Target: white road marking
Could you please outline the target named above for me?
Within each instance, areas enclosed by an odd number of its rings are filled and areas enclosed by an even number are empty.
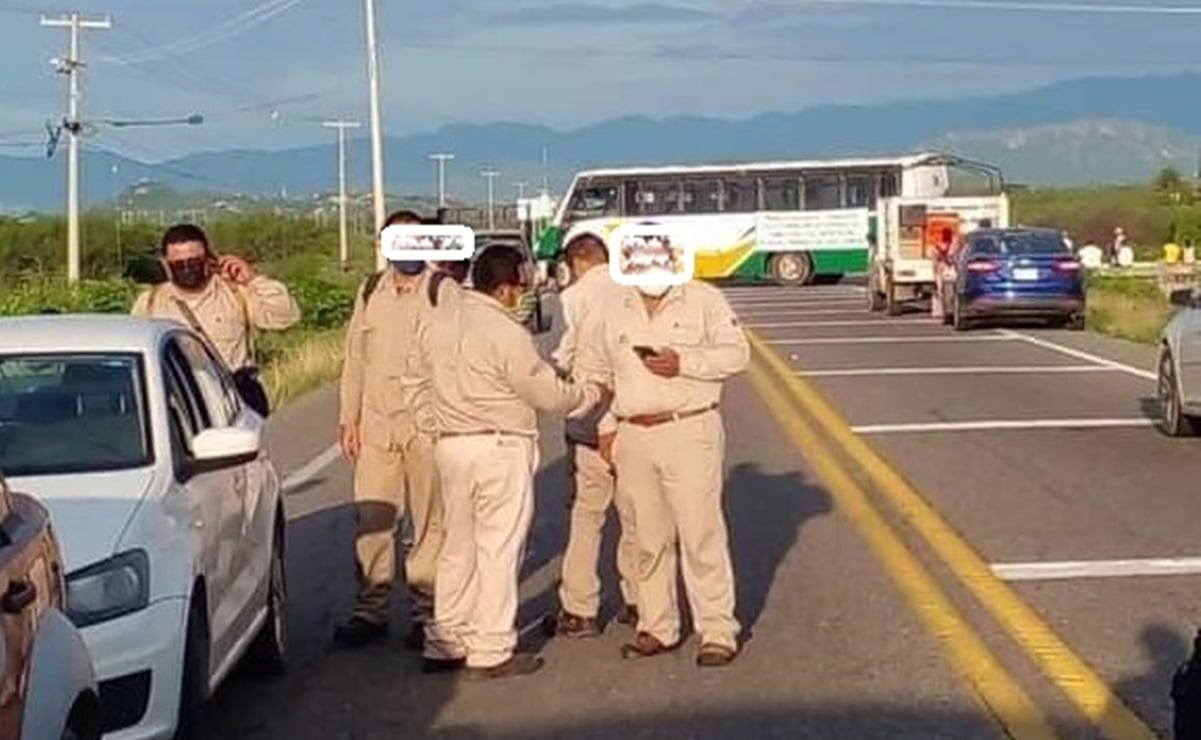
[[[962,374],[1027,374],[1052,373],[1118,372],[1118,369],[1095,365],[1050,365],[1036,366],[956,366],[932,367],[857,368],[851,368],[805,371],[798,372],[806,377],[853,377]]]
[[[756,329],[769,328],[837,327],[870,326],[919,325],[937,325],[938,321],[929,319],[904,319],[888,321],[870,320],[805,321],[789,322],[761,323],[745,323],[748,327]]]
[[[924,337],[912,336],[901,336],[889,337],[885,336],[861,337],[832,337],[800,339],[780,339],[764,340],[768,345],[803,345],[836,344],[941,343],[1009,342],[1020,341],[1019,337],[1000,335],[982,335],[960,336],[933,335]],[[791,359],[796,359],[794,355]]]
[[[333,444],[318,455],[300,467],[288,474],[281,483],[281,489],[284,494],[288,494],[314,478],[342,455],[338,444]]]
[[[834,315],[844,315],[864,312],[849,308],[843,309],[791,309],[786,308],[778,310],[772,309],[754,309],[743,315],[749,318],[766,318],[779,315],[784,316]]]
[[[1003,580],[1014,581],[1051,580],[1082,578],[1132,577],[1201,574],[1201,558],[1195,557],[1159,558],[1083,561],[1045,562],[993,564],[991,568],[996,576]]]
[[[851,427],[852,431],[859,434],[879,434],[970,431],[1057,429],[1081,429],[1143,427],[1155,425],[1155,419],[1140,418],[1080,419],[995,420],[972,421],[860,425]]]
[[[1022,340],[1045,349],[1055,351],[1068,356],[1106,366],[1140,378],[1155,381],[1157,377],[1156,373],[1147,370],[1141,369],[1099,356],[1026,334],[1009,330],[1000,330],[1004,334]]]
[[[733,300],[728,302],[736,310],[751,308],[784,308],[825,307],[847,304],[848,308],[852,306],[865,311],[864,302],[855,298],[838,298],[834,299],[826,298],[824,299],[796,299],[774,300],[749,300],[745,301]]]

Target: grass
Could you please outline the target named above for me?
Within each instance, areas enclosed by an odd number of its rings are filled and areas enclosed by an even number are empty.
[[[263,337],[259,341],[264,359],[261,378],[270,399],[272,409],[276,409],[304,394],[335,380],[342,369],[344,332],[340,329],[328,329],[317,331],[292,333]]]
[[[1145,344],[1156,344],[1162,329],[1174,313],[1174,309],[1158,287],[1154,279],[1107,277],[1094,277],[1089,280],[1087,292],[1088,308],[1087,327],[1102,334]]]

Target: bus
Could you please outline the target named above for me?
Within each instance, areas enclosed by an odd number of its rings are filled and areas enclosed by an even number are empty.
[[[539,236],[534,254],[563,285],[566,272],[561,262],[564,237],[587,231],[603,238],[627,221],[652,222],[669,229],[676,224],[697,235],[695,273],[701,279],[739,278],[799,285],[867,271],[869,244],[874,242],[877,202],[892,197],[940,199],[956,196],[985,196],[1003,193],[1004,183],[998,168],[941,152],[933,151],[892,157],[680,166],[635,167],[587,170],[576,173],[550,224]]]

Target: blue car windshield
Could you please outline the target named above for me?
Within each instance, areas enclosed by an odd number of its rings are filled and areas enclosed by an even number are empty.
[[[1000,239],[1001,243],[1001,254],[1015,256],[1067,254],[1071,251],[1061,237],[1053,234],[1031,233],[1003,235]]]

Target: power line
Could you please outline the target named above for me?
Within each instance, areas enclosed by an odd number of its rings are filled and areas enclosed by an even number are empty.
[[[1093,3],[1083,3],[1027,2],[1023,0],[800,0],[798,5],[873,6],[886,6],[891,7],[996,10],[1038,12],[1110,14],[1173,15],[1201,16],[1201,6],[1151,5],[1116,5]]]
[[[139,51],[124,57],[101,57],[97,61],[120,66],[151,61],[189,53],[232,39],[275,17],[284,13],[298,5],[305,0],[269,0],[264,3],[201,32],[169,43]]]

